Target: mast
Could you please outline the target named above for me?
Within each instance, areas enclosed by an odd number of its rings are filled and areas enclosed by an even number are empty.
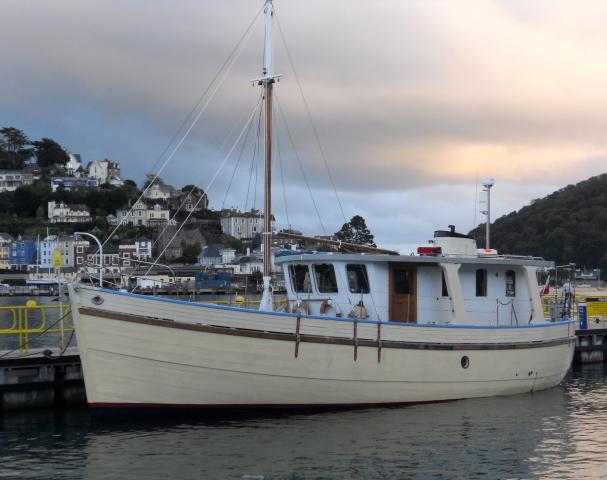
[[[273,84],[279,76],[273,74],[272,63],[272,37],[273,5],[272,0],[265,0],[265,28],[264,59],[262,76],[257,83],[264,88],[265,104],[265,135],[264,152],[265,156],[264,163],[264,220],[263,243],[263,293],[260,305],[260,310],[273,311],[273,304],[271,286],[271,238],[272,232],[271,189],[272,145],[272,98]]]

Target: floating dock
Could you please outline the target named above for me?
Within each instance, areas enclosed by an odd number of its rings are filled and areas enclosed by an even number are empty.
[[[80,360],[76,347],[70,347],[63,352],[47,349],[31,350],[25,357],[11,356],[3,356],[4,352],[0,352],[0,411],[17,410],[40,408],[59,408],[86,404],[86,398]]]

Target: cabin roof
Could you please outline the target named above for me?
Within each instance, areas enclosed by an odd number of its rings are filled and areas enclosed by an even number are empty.
[[[554,262],[535,257],[496,256],[478,257],[438,256],[400,255],[356,254],[324,253],[315,253],[311,254],[289,255],[274,258],[275,263],[322,262],[333,262],[337,261],[341,262],[364,263],[376,262],[397,263],[433,264],[444,263],[474,264],[491,265],[522,266],[550,267],[554,267]]]

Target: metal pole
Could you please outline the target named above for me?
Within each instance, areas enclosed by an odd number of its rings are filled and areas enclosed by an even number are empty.
[[[93,238],[97,244],[100,257],[99,276],[100,287],[103,288],[103,247],[99,239],[95,235],[85,232],[74,232],[74,236],[87,236]]]
[[[486,249],[490,249],[490,196],[491,186],[487,186],[487,209],[486,230]]]

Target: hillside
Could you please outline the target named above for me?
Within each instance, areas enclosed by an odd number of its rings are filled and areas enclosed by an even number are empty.
[[[543,198],[532,201],[530,205],[497,219],[491,226],[491,246],[503,254],[524,254],[544,257],[560,264],[574,262],[581,266],[602,268],[603,272],[607,272],[607,174],[602,174],[576,184],[565,187]],[[484,245],[485,226],[481,225],[469,233],[477,239],[479,247]]]

